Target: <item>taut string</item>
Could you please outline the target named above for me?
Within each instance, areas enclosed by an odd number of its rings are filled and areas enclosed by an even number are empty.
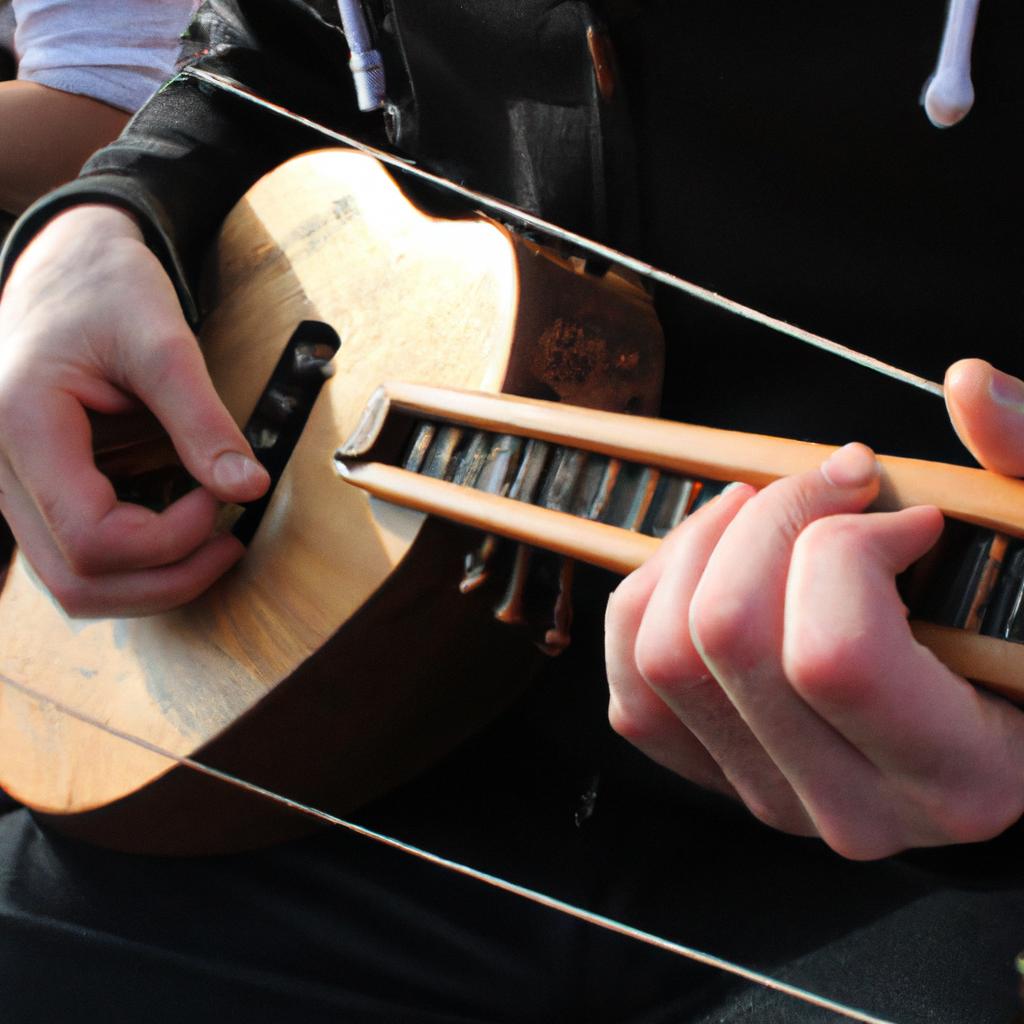
[[[362,152],[388,166],[459,196],[490,213],[546,234],[725,311],[942,398],[943,388],[937,383],[748,306],[620,251],[555,224],[496,198],[450,181],[424,169],[407,160],[340,133],[263,98],[230,79],[201,69],[189,67],[180,74],[238,97],[311,129],[345,146]]]

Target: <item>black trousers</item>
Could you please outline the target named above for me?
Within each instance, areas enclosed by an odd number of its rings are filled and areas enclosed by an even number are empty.
[[[89,848],[41,830],[25,810],[0,814],[0,1018],[7,1024],[59,1020],[221,1021],[540,1022],[823,1021],[837,1019],[827,1012],[559,915],[336,829],[266,851],[194,861],[135,857]],[[1017,835],[982,846],[863,864],[844,862],[815,841],[777,835],[738,808],[672,779],[599,728],[593,700],[596,747],[565,723],[578,683],[534,691],[497,725],[416,782],[354,816],[359,821],[429,849],[900,1022],[1010,1022],[1018,1007],[1013,957],[1024,944],[1024,881]],[[599,770],[596,801],[580,797],[593,787]]]

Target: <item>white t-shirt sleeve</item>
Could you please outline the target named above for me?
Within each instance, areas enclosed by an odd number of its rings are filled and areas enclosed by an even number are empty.
[[[136,111],[171,73],[180,47],[179,38],[200,0],[12,0],[16,19],[15,48],[19,60],[18,77],[64,91],[88,96],[130,112]]]

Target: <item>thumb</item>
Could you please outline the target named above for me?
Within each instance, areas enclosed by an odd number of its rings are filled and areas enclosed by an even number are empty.
[[[964,359],[952,365],[947,371],[944,388],[947,407],[954,427],[962,442],[985,468],[1011,476],[1024,476],[1024,382],[993,367],[982,359]]]
[[[256,459],[242,432],[217,395],[195,337],[186,324],[175,302],[162,319],[151,308],[149,328],[133,347],[125,368],[126,385],[156,416],[167,431],[182,462],[195,479],[221,501],[246,502],[260,497],[270,484],[269,475]]]

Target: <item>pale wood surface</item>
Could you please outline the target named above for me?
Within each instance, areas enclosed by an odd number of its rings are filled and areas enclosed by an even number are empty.
[[[587,410],[530,399],[425,387],[404,380],[386,384],[373,400],[428,417],[447,418],[480,429],[520,434],[638,462],[683,474],[719,480],[745,482],[761,487],[781,477],[817,468],[837,449],[833,446],[597,410]],[[875,508],[891,510],[919,505],[935,505],[951,517],[1018,537],[1024,536],[1024,481],[983,470],[902,457],[880,455],[881,491]],[[342,451],[351,453],[353,445],[343,444]]]
[[[615,526],[583,519],[572,514],[549,509],[425,476],[379,462],[356,462],[343,467],[341,473],[346,482],[381,499],[429,514],[441,516],[470,527],[540,547],[624,575],[634,570],[655,552],[660,543],[659,539]]]

